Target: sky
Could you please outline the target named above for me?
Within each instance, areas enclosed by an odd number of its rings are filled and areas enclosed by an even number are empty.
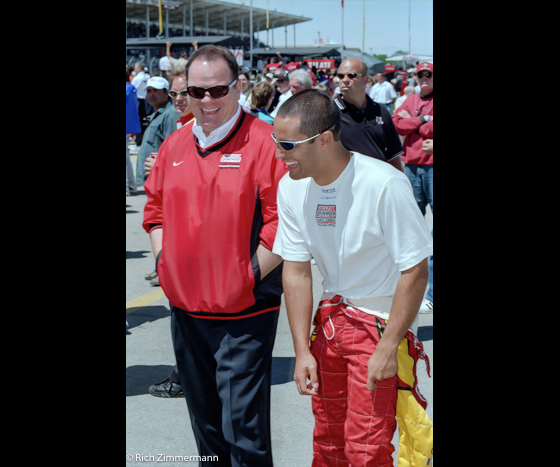
[[[398,50],[409,51],[409,3],[410,5],[410,40],[412,53],[424,55],[433,55],[433,0],[364,0],[344,0],[344,45],[348,48],[357,48],[361,50],[364,44],[366,53],[391,55]],[[312,20],[295,25],[296,46],[316,46],[320,36],[325,42],[340,44],[342,40],[342,13],[341,0],[268,0],[269,10],[312,18]],[[269,29],[269,46],[286,47],[286,38],[284,27],[274,29],[274,44],[272,44],[272,31]],[[294,47],[294,25],[287,27],[287,47]],[[252,0],[253,7],[266,9],[267,0]],[[226,0],[232,3],[249,5],[251,0]],[[266,31],[260,31],[260,40],[266,43]],[[364,4],[365,6],[365,38],[364,33]]]

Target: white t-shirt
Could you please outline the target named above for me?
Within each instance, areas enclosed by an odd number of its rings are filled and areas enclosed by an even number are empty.
[[[145,99],[147,95],[147,82],[151,76],[147,73],[141,71],[134,77],[131,83],[136,88],[137,92],[137,99]]]
[[[397,97],[395,90],[391,83],[385,81],[382,83],[375,83],[369,91],[369,95],[373,101],[382,104],[390,104],[392,101],[392,99]]]
[[[168,57],[166,56],[164,56],[160,58],[159,63],[159,69],[162,71],[169,71],[173,69],[172,65]]]
[[[275,118],[282,104],[289,98],[293,95],[291,91],[289,90],[284,93],[280,95],[277,106],[275,108],[270,115],[274,118]]]
[[[354,152],[346,168],[332,185],[318,186],[312,178],[292,180],[288,173],[280,180],[278,192],[278,207],[279,223],[273,251],[287,261],[307,261],[314,258],[323,277],[324,300],[338,294],[351,300],[353,304],[388,313],[401,271],[411,268],[433,253],[431,234],[414,198],[409,180],[404,174],[385,162]]]

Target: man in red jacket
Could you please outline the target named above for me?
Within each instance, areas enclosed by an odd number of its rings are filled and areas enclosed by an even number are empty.
[[[392,118],[399,135],[406,136],[403,144],[405,167],[405,172],[412,184],[417,203],[424,216],[426,212],[426,206],[429,202],[433,214],[433,63],[423,62],[417,66],[417,76],[420,89],[420,93],[409,96],[395,112]],[[420,313],[429,313],[433,311],[433,255],[429,263],[430,276],[429,281],[429,290],[420,308]]]
[[[217,455],[221,465],[272,466],[270,426],[270,395],[272,354],[282,293],[281,258],[271,252],[278,224],[276,202],[277,184],[287,170],[284,163],[275,159],[276,146],[270,136],[274,127],[242,111],[238,103],[242,85],[237,81],[238,66],[234,56],[225,47],[205,46],[193,53],[186,66],[187,86],[190,107],[195,119],[177,130],[164,141],[145,187],[148,198],[145,208],[143,226],[150,234],[160,283],[171,304],[171,329],[178,370],[200,456],[212,459]],[[212,462],[201,461],[201,466],[212,466]]]

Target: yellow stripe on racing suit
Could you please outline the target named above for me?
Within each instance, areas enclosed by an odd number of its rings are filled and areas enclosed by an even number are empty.
[[[418,358],[425,360],[428,376],[430,377],[430,365],[428,357],[425,353],[421,342],[413,332],[409,330],[399,345],[397,352],[398,366],[397,374],[399,381],[396,414],[399,431],[398,467],[417,467],[430,465],[433,457],[433,424],[425,410],[427,406],[427,401],[419,391],[416,373]],[[334,308],[341,305],[376,317],[377,331],[380,339],[389,317],[387,313],[369,310],[349,304],[343,297],[337,304],[337,295],[331,301],[319,306],[313,320],[314,327],[310,340],[314,341],[317,335],[317,312],[324,306],[330,306]],[[362,321],[366,324],[371,325],[371,321]]]

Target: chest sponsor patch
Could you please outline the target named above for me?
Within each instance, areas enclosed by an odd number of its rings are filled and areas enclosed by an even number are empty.
[[[223,154],[221,157],[220,161],[219,168],[239,168],[242,159],[242,155],[240,154]]]
[[[316,212],[316,220],[319,226],[323,227],[330,226],[336,227],[336,205],[324,205],[318,204]]]

